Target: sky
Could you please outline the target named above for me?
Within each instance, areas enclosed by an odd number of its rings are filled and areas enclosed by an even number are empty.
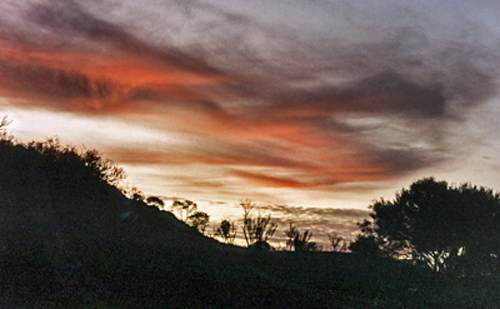
[[[483,0],[397,1],[284,0],[280,1],[154,0],[4,0],[0,2],[0,113],[12,120],[9,130],[20,141],[58,137],[62,143],[97,150],[126,170],[128,186],[137,187],[147,195],[161,196],[167,202],[184,198],[196,201],[200,209],[209,213],[213,221],[240,216],[239,201],[249,198],[257,203],[256,213],[272,214],[280,225],[277,243],[291,221],[300,229],[311,229],[321,243],[331,229],[350,239],[357,233],[356,223],[367,216],[370,203],[379,198],[391,199],[396,191],[427,175],[453,183],[465,182],[500,189],[500,99],[499,92],[500,62],[500,2]]]

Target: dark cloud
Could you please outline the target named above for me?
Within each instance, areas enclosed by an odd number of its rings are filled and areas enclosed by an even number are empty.
[[[407,149],[372,149],[371,153],[366,153],[366,158],[375,166],[380,167],[380,171],[375,172],[380,174],[392,177],[403,176],[418,170],[434,166],[442,162],[445,158],[441,154],[436,155],[433,151],[428,151],[409,148]]]
[[[425,117],[440,117],[445,115],[446,99],[441,85],[422,86],[406,80],[399,74],[395,72],[382,72],[343,87],[336,85],[322,86],[318,88],[303,90],[292,90],[280,95],[275,99],[277,103],[272,108],[282,109],[288,112],[301,112],[306,115],[314,115],[328,113],[332,114],[345,112],[383,114],[391,113],[412,118]]]
[[[66,72],[60,70],[55,74],[54,79],[56,88],[59,89],[66,94],[66,97],[71,98],[71,97],[89,99],[95,98],[100,99],[104,99],[109,98],[116,89],[115,87],[110,87],[109,83],[103,80],[93,80],[85,75],[75,72]]]
[[[18,64],[6,61],[0,62],[0,78],[4,81],[0,87],[8,91],[13,90],[28,96],[38,96],[62,99],[97,99],[102,100],[107,99],[120,90],[117,86],[113,85],[108,81],[104,79],[95,79],[81,73],[74,71],[66,71],[43,66],[27,64]]]
[[[73,49],[77,48],[85,50],[89,47],[89,43],[99,43],[98,47],[93,48],[98,52],[112,47],[116,53],[126,52],[140,57],[147,58],[169,67],[179,68],[200,74],[223,75],[220,71],[206,63],[203,58],[195,58],[184,52],[171,46],[164,46],[157,48],[153,42],[145,42],[127,31],[123,26],[98,18],[85,9],[83,5],[75,1],[52,1],[45,3],[35,4],[26,8],[24,17],[28,21],[35,23],[38,28],[32,30],[31,36],[36,36],[40,30],[49,30],[52,34],[53,42],[46,41],[45,45],[53,44],[53,48],[60,49],[64,48]],[[81,41],[76,40],[78,37]]]
[[[498,58],[496,50],[499,44],[497,35],[482,24],[470,22],[466,17],[457,15],[456,28],[444,27],[435,20],[436,16],[420,16],[415,14],[409,6],[403,10],[397,11],[392,23],[384,28],[375,27],[382,20],[372,20],[373,24],[371,29],[360,27],[365,22],[355,18],[361,10],[354,10],[352,20],[346,23],[350,28],[341,34],[333,28],[331,35],[323,34],[307,39],[298,31],[294,37],[290,28],[269,29],[268,34],[279,30],[281,50],[275,51],[274,57],[257,63],[256,67],[261,68],[263,72],[252,70],[257,76],[251,85],[261,97],[267,99],[271,109],[286,116],[301,113],[311,117],[316,114],[345,113],[383,115],[394,115],[412,120],[426,118],[458,118],[470,107],[479,105],[497,94]]]
[[[366,156],[372,162],[373,166],[377,166],[381,168],[377,173],[383,174],[394,177],[407,175],[412,172],[438,164],[444,158],[436,157],[431,154],[413,149],[400,150],[396,149],[378,149],[380,150],[375,150]]]
[[[66,36],[80,36],[92,40],[96,40],[117,43],[125,47],[133,42],[133,38],[121,29],[107,22],[97,19],[86,12],[81,5],[73,1],[60,1],[56,0],[49,3],[33,5],[26,13],[26,18],[34,22],[40,26],[51,30],[56,33]]]

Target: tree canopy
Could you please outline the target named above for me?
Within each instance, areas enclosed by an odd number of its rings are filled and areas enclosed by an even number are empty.
[[[453,186],[444,181],[437,181],[431,177],[416,181],[407,189],[403,189],[396,193],[394,200],[388,201],[381,199],[374,202],[370,207],[374,210],[371,215],[372,220],[367,220],[359,225],[362,232],[362,240],[372,235],[385,253],[398,257],[402,257],[424,262],[435,271],[458,270],[480,272],[491,272],[497,268],[500,251],[500,195],[487,188],[474,186],[468,183],[457,186]]]

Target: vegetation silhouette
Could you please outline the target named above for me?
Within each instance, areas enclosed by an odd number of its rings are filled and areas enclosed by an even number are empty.
[[[308,230],[306,230],[302,233],[295,227],[290,222],[289,228],[286,232],[287,240],[286,244],[287,248],[291,251],[317,251],[318,247],[316,243],[310,240],[313,235],[313,233]]]
[[[228,244],[233,244],[237,234],[236,230],[236,226],[234,222],[232,222],[228,219],[223,219],[219,225],[216,229],[214,235],[215,237],[219,237],[222,241]]]
[[[164,209],[165,205],[163,200],[161,198],[154,196],[150,196],[145,199],[147,200],[145,200],[148,205],[156,207],[160,209]]]
[[[197,212],[197,204],[194,202],[190,200],[176,200],[172,202],[171,208],[172,212],[176,212],[179,214],[178,218],[182,221],[186,222],[189,218],[189,217]]]
[[[177,212],[179,215],[179,219],[187,223],[197,231],[204,234],[208,224],[210,220],[210,216],[205,212],[198,211],[197,204],[190,200],[176,200],[172,202],[171,208],[172,212]]]
[[[374,235],[357,235],[356,239],[348,247],[351,252],[355,254],[366,255],[381,255],[382,251],[380,247],[380,243]]]
[[[332,247],[332,251],[337,252],[346,252],[348,248],[349,244],[344,237],[343,237],[336,232],[335,231],[331,231],[331,232],[327,234],[329,240]]]
[[[256,217],[251,217],[250,212],[255,208],[256,204],[252,200],[248,199],[240,202],[240,206],[242,207],[244,213],[243,220],[243,231],[247,246],[252,248],[259,249],[271,250],[273,249],[268,242],[268,241],[274,234],[277,228],[277,225],[272,219],[270,214],[266,217],[260,214]]]
[[[55,138],[42,142],[19,143],[4,130],[8,122],[4,117],[0,125],[0,307],[11,308],[477,308],[496,308],[500,301],[498,279],[495,275],[472,274],[462,275],[437,274],[427,269],[384,256],[364,255],[334,252],[296,252],[255,250],[221,243],[200,233],[162,208],[161,198],[146,198],[141,191],[122,187],[125,175],[121,169],[94,150],[79,151],[73,147],[62,146]],[[253,222],[250,212],[256,204],[245,203],[244,213],[247,220],[246,237],[255,243],[261,240],[267,241],[274,233],[269,215]],[[472,239],[463,238],[460,257],[464,256],[463,262],[452,265],[467,265],[466,257],[483,258],[483,254],[470,253],[473,247]],[[470,186],[456,189],[470,199],[485,199],[490,195]],[[231,238],[236,231],[234,223],[228,222],[221,227],[221,232]],[[463,233],[486,230],[492,226],[469,228]],[[486,245],[486,252],[496,252],[494,242]],[[250,227],[265,226],[258,236]],[[372,225],[374,233],[379,231]]]
[[[196,230],[202,234],[204,234],[208,224],[210,220],[210,216],[205,212],[198,211],[188,217],[191,226]]]
[[[367,220],[359,224],[362,234],[351,246],[351,251],[366,250],[378,251],[374,247],[380,248],[384,253],[394,257],[408,259],[418,262],[423,262],[436,272],[485,273],[498,272],[500,252],[500,195],[487,188],[464,184],[457,186],[452,186],[444,181],[437,181],[433,178],[424,178],[415,182],[407,189],[397,192],[394,201],[378,200],[372,204],[372,220]]]

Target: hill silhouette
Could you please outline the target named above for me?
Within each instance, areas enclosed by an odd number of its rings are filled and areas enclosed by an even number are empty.
[[[62,146],[55,140],[22,144],[5,137],[0,142],[0,307],[13,308],[403,308],[436,308],[487,307],[500,301],[494,292],[486,296],[482,291],[495,291],[497,280],[478,278],[464,280],[436,275],[425,269],[381,257],[329,252],[270,252],[222,244],[197,232],[170,213],[148,205],[140,200],[129,198],[115,186],[123,176],[122,171],[94,151],[78,152],[75,148]]]

